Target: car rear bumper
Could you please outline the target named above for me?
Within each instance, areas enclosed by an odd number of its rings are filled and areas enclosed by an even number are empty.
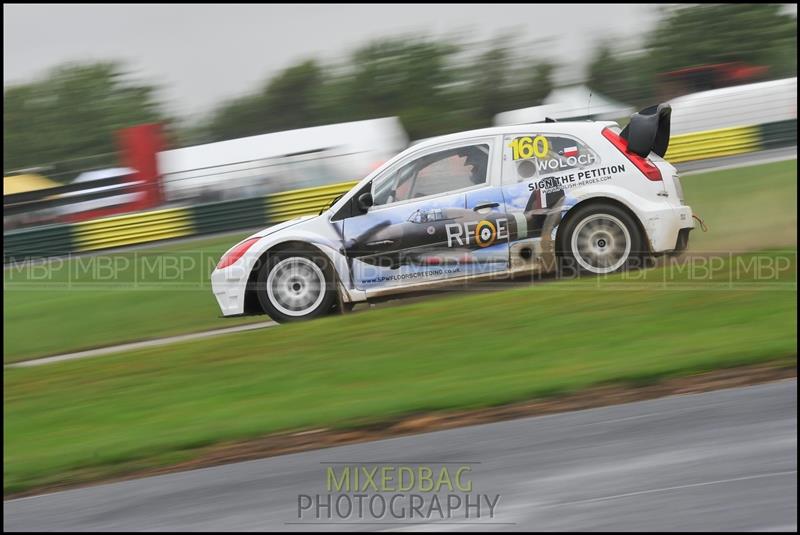
[[[652,253],[661,253],[674,251],[680,246],[679,239],[682,233],[688,241],[688,231],[694,228],[694,223],[691,207],[687,206],[669,207],[664,209],[651,211],[644,214],[643,221],[648,238],[650,248]]]

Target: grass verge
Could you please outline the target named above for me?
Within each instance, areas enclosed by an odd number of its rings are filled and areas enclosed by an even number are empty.
[[[192,457],[203,446],[230,440],[244,440],[275,432],[313,428],[360,426],[421,412],[488,407],[571,392],[606,383],[642,383],[698,372],[796,357],[796,253],[769,253],[736,257],[721,256],[718,262],[669,266],[644,272],[553,283],[487,294],[461,295],[363,314],[329,317],[310,323],[234,335],[37,368],[7,369],[4,375],[4,489],[6,493],[73,480],[100,479],[128,471],[175,463]]]
[[[682,178],[686,202],[692,206],[694,212],[704,218],[710,231],[704,234],[699,228],[691,232],[690,249],[694,251],[747,251],[778,247],[796,247],[797,239],[797,160],[791,160],[698,174]]]
[[[209,275],[222,254],[244,236],[235,235],[135,250],[65,259],[56,259],[47,264],[6,268],[4,275],[4,363],[73,351],[266,320],[266,317],[233,318],[223,321],[210,287]]]

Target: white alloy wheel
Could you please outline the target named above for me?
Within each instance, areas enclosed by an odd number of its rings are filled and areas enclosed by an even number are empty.
[[[601,213],[595,213],[588,216],[578,222],[572,233],[570,247],[573,255],[580,266],[591,273],[600,274],[612,273],[622,267],[627,262],[631,252],[631,235],[626,225],[618,218],[609,214]]]
[[[270,271],[267,280],[266,287],[267,295],[270,302],[280,313],[293,317],[302,317],[314,312],[320,305],[326,296],[327,284],[323,272],[318,265],[309,258],[294,256],[279,261]]]

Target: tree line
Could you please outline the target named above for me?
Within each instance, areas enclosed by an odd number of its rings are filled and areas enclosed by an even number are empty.
[[[370,42],[352,52],[343,62],[328,65],[310,57],[273,75],[253,91],[219,105],[206,117],[189,124],[167,114],[159,98],[159,86],[137,81],[121,62],[63,65],[34,82],[4,87],[4,171],[56,163],[55,173],[66,177],[86,166],[116,165],[116,130],[149,121],[165,123],[171,145],[183,146],[309,126],[398,115],[412,140],[490,125],[494,116],[502,111],[541,104],[553,88],[557,65],[545,57],[531,57],[530,52],[544,47],[522,46],[510,33],[487,43],[467,43],[452,39],[435,39],[423,36],[397,36]],[[645,106],[659,97],[660,73],[696,65],[736,61],[768,67],[769,78],[796,75],[796,18],[772,4],[702,4],[664,8],[660,21],[637,50],[628,50],[622,37],[596,44],[585,75],[587,84],[596,91],[632,105]]]

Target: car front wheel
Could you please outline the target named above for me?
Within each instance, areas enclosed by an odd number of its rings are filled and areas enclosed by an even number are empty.
[[[323,315],[331,310],[336,297],[336,290],[330,266],[324,256],[304,253],[279,253],[271,256],[259,271],[257,279],[257,296],[264,311],[274,320],[280,323],[313,318]]]

